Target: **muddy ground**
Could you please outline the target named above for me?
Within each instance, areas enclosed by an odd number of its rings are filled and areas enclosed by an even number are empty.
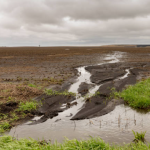
[[[91,74],[91,80],[92,82],[97,84],[98,85],[102,84],[98,90],[99,94],[90,98],[87,99],[86,102],[83,107],[72,119],[73,120],[87,119],[104,115],[110,112],[114,109],[116,105],[123,104],[124,102],[123,100],[113,99],[113,92],[115,91],[119,92],[126,88],[129,85],[133,85],[136,83],[137,79],[143,77],[145,73],[150,73],[150,71],[145,67],[150,67],[150,63],[149,62],[141,63],[123,62],[121,63],[106,64],[99,66],[94,66],[86,67],[86,70],[90,72]],[[129,69],[130,70],[130,74],[125,78],[122,79],[118,77],[125,75],[127,69]],[[82,90],[84,91],[84,85]]]
[[[97,84],[106,83],[97,91],[100,91],[101,95],[94,97],[87,101],[84,108],[75,116],[71,119],[80,119],[89,118],[105,114],[109,112],[108,110],[112,110],[115,106],[113,101],[109,100],[106,101],[106,99],[110,94],[110,90],[106,87],[114,87],[118,90],[122,90],[127,84],[134,84],[139,79],[148,77],[150,72],[146,71],[150,69],[149,61],[150,63],[150,48],[136,48],[114,47],[16,47],[10,48],[4,47],[0,49],[0,84],[20,84],[27,85],[32,83],[43,88],[47,87],[52,88],[56,90],[63,91],[71,85],[78,74],[75,68],[80,66],[89,65],[94,65],[99,63],[102,61],[106,54],[110,54],[116,51],[126,52],[125,53],[122,61],[128,62],[126,63],[113,64],[108,66],[106,65],[99,67],[87,67],[86,69],[92,74],[91,79],[92,82]],[[47,119],[55,116],[59,113],[57,112],[64,111],[60,108],[60,104],[68,102],[68,108],[71,107],[69,103],[75,99],[73,97],[57,96],[50,97],[52,96],[41,95],[44,97],[43,106],[44,107],[40,108],[38,113],[43,115],[43,121]],[[137,68],[136,70],[131,69],[131,73],[128,78],[121,81],[113,81],[117,78],[121,76],[125,73],[125,68]],[[91,85],[86,86],[84,83],[80,87],[79,92],[83,95],[87,94],[88,89],[87,87],[93,86]],[[1,102],[6,103],[5,98],[1,98]],[[116,102],[117,105],[123,102]],[[141,75],[139,77],[139,71]],[[49,103],[46,105],[47,101]],[[102,102],[105,101],[105,103]]]

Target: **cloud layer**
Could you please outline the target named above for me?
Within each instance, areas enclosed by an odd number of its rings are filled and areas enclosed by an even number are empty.
[[[81,0],[25,0],[0,0],[0,46],[17,46],[38,45],[40,44],[44,46],[61,45],[92,45],[115,44],[149,44],[150,36],[150,10],[149,8],[150,4],[150,0]]]

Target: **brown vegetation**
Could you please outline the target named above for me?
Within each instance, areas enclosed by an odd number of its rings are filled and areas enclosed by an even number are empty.
[[[0,83],[0,103],[6,103],[12,101],[18,102],[23,101],[28,101],[32,98],[40,95],[43,93],[42,90],[35,87],[30,87],[27,85],[17,84],[19,85],[14,84],[4,83]]]
[[[38,104],[31,99],[42,94],[43,92],[43,90],[39,89],[36,87],[31,87],[27,85],[18,84],[6,83],[0,83],[0,132],[3,132],[8,129],[17,124],[19,124],[19,120],[20,121],[25,118],[29,117],[33,117],[35,112],[34,112],[37,105]]]

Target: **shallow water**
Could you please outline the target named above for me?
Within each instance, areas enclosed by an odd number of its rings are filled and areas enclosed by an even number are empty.
[[[94,118],[92,119],[88,119],[76,121],[69,121],[70,117],[67,117],[66,118],[59,121],[60,122],[54,122],[58,119],[61,119],[61,115],[56,117],[52,119],[50,119],[43,123],[35,125],[29,125],[27,124],[32,122],[27,122],[27,123],[19,126],[11,130],[9,134],[13,136],[15,131],[15,137],[22,138],[27,137],[31,137],[35,139],[41,139],[43,138],[47,140],[51,139],[53,141],[58,140],[56,141],[61,142],[65,139],[63,138],[66,137],[69,139],[87,139],[91,136],[96,137],[100,137],[104,140],[111,143],[121,143],[125,142],[128,143],[132,141],[134,137],[133,138],[132,130],[140,132],[141,131],[147,131],[146,136],[147,141],[150,141],[150,127],[149,129],[150,121],[150,113],[144,114],[139,113],[127,106],[121,105],[120,105],[115,108],[115,110],[106,115],[99,117]],[[66,117],[69,114],[67,113],[66,113]]]
[[[86,119],[78,121],[72,121],[70,120],[82,107],[85,102],[83,97],[79,98],[80,94],[78,94],[76,100],[79,105],[74,106],[67,110],[61,113],[56,117],[52,119],[48,119],[46,122],[34,125],[29,125],[31,121],[13,128],[9,133],[9,134],[19,138],[30,137],[36,139],[43,139],[55,141],[62,142],[66,136],[69,139],[87,139],[91,136],[95,137],[99,137],[108,142],[113,143],[121,143],[125,142],[128,143],[132,141],[133,137],[132,130],[138,131],[147,131],[146,137],[147,141],[150,141],[150,131],[149,127],[150,121],[150,113],[142,114],[133,110],[129,107],[122,105],[118,106],[111,112],[109,114],[91,119]],[[85,70],[86,66],[78,68],[79,76],[74,84],[73,83],[68,91],[78,93],[77,89],[82,82],[85,82],[91,84],[90,78],[91,74]],[[107,55],[102,63],[97,65],[105,64],[105,59],[109,63],[119,62],[119,58],[120,60],[124,54],[120,52],[116,52],[112,55]],[[98,89],[101,85],[95,85],[95,87],[91,88],[88,94],[94,94]],[[126,78],[130,72],[127,68],[126,73],[123,77],[120,77],[120,79]],[[37,120],[40,118],[36,117],[32,120]],[[70,113],[73,116],[69,117]],[[66,105],[64,104],[61,106],[63,107]]]

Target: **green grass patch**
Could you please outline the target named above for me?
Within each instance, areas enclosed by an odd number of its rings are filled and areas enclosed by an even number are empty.
[[[38,86],[34,84],[28,84],[29,87],[36,88],[40,90],[44,87],[41,86]]]
[[[148,143],[147,145],[142,142],[139,142],[135,144],[134,143],[122,146],[113,145],[109,145],[99,138],[92,138],[86,141],[82,140],[83,141],[73,140],[66,140],[64,143],[60,144],[56,142],[54,144],[48,143],[45,141],[38,141],[31,139],[23,139],[17,140],[14,138],[10,136],[2,136],[4,137],[0,137],[0,150],[148,150],[150,149],[150,145]]]
[[[142,109],[146,109],[150,108],[150,79],[146,79],[146,80],[138,82],[138,83],[133,86],[130,86],[126,89],[121,92],[115,92],[113,93],[115,97],[119,97],[123,99],[128,105],[134,108]]]
[[[38,105],[39,104],[35,101],[30,101],[28,102],[20,102],[18,109],[15,110],[18,111],[24,111],[22,112],[27,111],[31,111],[36,109]]]
[[[16,121],[20,121],[18,120],[23,119],[29,115],[31,115],[30,113],[34,110],[36,110],[38,106],[38,103],[35,101],[29,101],[25,102],[20,102],[17,108],[12,111],[9,112],[5,114],[4,113],[0,113],[0,133],[2,133],[8,130],[18,122]]]
[[[9,122],[4,122],[0,124],[0,133],[2,133],[10,129],[11,128],[11,124],[10,126]]]
[[[137,143],[138,142],[145,142],[146,140],[145,141],[145,136],[146,132],[142,132],[140,133],[132,131],[134,135],[135,139],[133,141]]]
[[[37,88],[37,86],[33,84],[28,84],[29,87],[32,87]]]

